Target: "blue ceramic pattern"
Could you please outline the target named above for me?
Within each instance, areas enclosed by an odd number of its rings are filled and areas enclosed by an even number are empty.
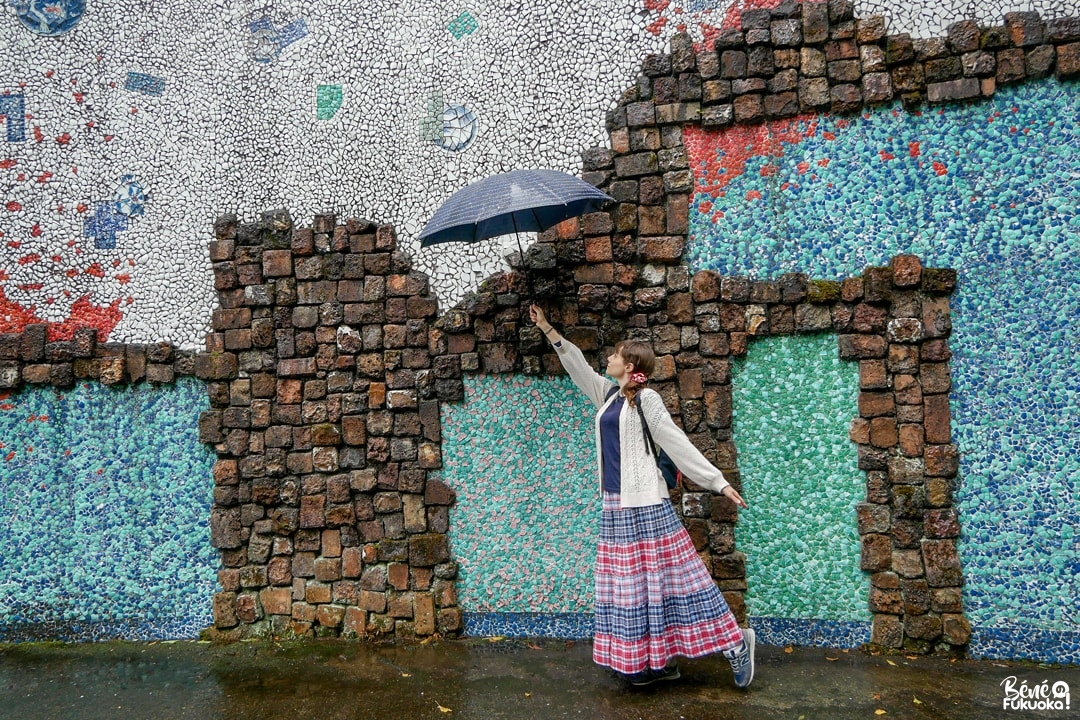
[[[466,612],[464,616],[464,635],[476,637],[484,636],[565,638],[572,639],[592,638],[594,631],[594,617],[592,613],[532,613],[510,612]]]
[[[456,491],[457,501],[451,510],[449,539],[453,556],[460,566],[458,593],[463,610],[475,613],[592,613],[595,552],[601,511],[593,442],[593,412],[586,399],[567,378],[474,376],[466,378],[464,403],[442,403],[443,460],[442,480]]]
[[[860,569],[861,544],[856,525],[856,505],[866,498],[866,474],[858,468],[857,446],[848,439],[848,429],[858,410],[859,364],[838,359],[836,335],[819,334],[755,339],[746,357],[737,359],[733,366],[733,424],[744,493],[750,508],[741,512],[736,528],[737,548],[747,556],[747,614],[752,618],[796,618],[816,620],[869,622],[869,576]]]
[[[594,616],[590,613],[519,613],[497,612],[487,613],[465,612],[464,634],[475,637],[501,637],[524,638],[532,637],[577,639],[592,638],[594,631]],[[750,618],[750,626],[756,631],[758,643],[772,646],[803,645],[822,647],[853,648],[869,642],[871,634],[870,622],[854,622],[827,620],[809,620],[785,618]]]
[[[85,0],[9,0],[9,5],[23,25],[36,34],[49,37],[65,34],[76,26],[82,18],[85,8]]]
[[[164,94],[166,83],[165,79],[148,74],[132,71],[128,73],[125,83],[125,90],[139,93],[150,96],[160,96]]]
[[[755,631],[759,643],[767,645],[780,646],[796,645],[805,646],[842,648],[854,648],[869,642],[871,638],[871,622],[824,620],[812,620],[796,618],[764,617],[750,617],[750,625]]]
[[[204,383],[183,378],[173,386],[112,389],[97,383],[80,384],[70,390],[31,388],[5,399],[0,411],[0,640],[13,641],[40,639],[74,640],[192,638],[210,624],[219,554],[210,544],[208,521],[212,499],[214,454],[198,439],[198,416],[209,407]]]
[[[25,94],[19,94],[8,94],[0,95],[0,116],[2,116],[6,131],[5,135],[7,142],[25,142]]]
[[[1080,597],[1080,399],[1076,379],[1080,374],[1076,318],[1080,317],[1080,112],[1080,86],[1050,80],[1001,91],[991,100],[909,114],[897,105],[880,108],[850,120],[821,116],[816,133],[784,147],[782,156],[752,158],[715,203],[727,216],[716,220],[701,205],[713,197],[699,194],[691,203],[691,241],[687,256],[695,269],[712,268],[724,274],[775,277],[792,270],[830,279],[861,274],[866,266],[886,264],[895,253],[918,253],[927,265],[958,268],[961,286],[954,297],[953,376],[954,437],[963,453],[957,503],[961,513],[966,612],[976,628],[971,650],[976,655],[1078,662],[1076,597]]]
[[[117,235],[128,229],[130,222],[129,216],[119,211],[115,202],[108,203],[97,203],[94,214],[84,222],[84,237],[93,238],[96,249],[115,249],[117,244]]]

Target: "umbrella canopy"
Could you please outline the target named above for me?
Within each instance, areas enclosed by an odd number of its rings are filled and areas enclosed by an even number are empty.
[[[471,242],[518,232],[541,232],[567,219],[598,210],[612,198],[579,178],[559,171],[542,170],[517,170],[488,177],[469,185],[453,194],[436,212],[420,234],[421,247],[452,241]]]

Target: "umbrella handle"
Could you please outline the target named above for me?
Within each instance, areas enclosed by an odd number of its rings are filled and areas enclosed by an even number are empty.
[[[526,258],[520,242],[520,238],[516,222],[516,215],[511,212],[511,217],[514,228],[515,239],[517,243],[522,270],[525,275],[527,287],[526,297],[533,297],[533,292],[531,276]]]

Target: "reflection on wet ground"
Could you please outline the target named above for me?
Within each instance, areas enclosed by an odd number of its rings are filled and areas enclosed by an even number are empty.
[[[1023,663],[875,656],[856,650],[848,652],[811,648],[759,647],[757,677],[748,693],[735,689],[725,660],[713,657],[681,662],[683,679],[654,688],[632,689],[592,663],[589,643],[472,639],[417,645],[366,644],[338,641],[215,644],[188,642],[163,643],[37,644],[0,646],[0,718],[142,718],[257,719],[466,718],[585,718],[603,720],[679,718],[721,720],[728,718],[968,718],[1017,717],[1016,712],[1003,710],[1003,679],[1013,676],[1030,684],[1064,681],[1080,696],[1080,667],[1062,668]],[[1068,717],[1080,710],[1075,702],[1068,712],[1023,712],[1030,717]]]

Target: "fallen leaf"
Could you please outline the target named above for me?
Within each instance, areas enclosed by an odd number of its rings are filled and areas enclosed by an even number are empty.
[[[848,649],[844,649],[840,651],[843,653],[848,655],[849,651]]]
[[[920,656],[906,656],[905,655],[906,659],[913,660],[919,660],[920,658]]]
[[[403,672],[401,672],[401,677],[407,678],[412,676],[411,673]]]
[[[879,709],[875,710],[875,715],[882,715],[887,714],[887,711],[883,709]]]
[[[532,643],[528,643],[530,644],[527,644],[527,647],[534,650],[542,650],[541,646]]]
[[[451,708],[445,707],[436,701],[437,706],[440,712],[447,713],[451,713],[453,712]]]
[[[915,705],[919,705],[923,704],[917,697],[913,696],[913,702]]]
[[[792,646],[788,646],[784,648],[784,652],[788,654],[792,654],[794,652],[794,648]]]
[[[890,665],[896,667],[897,665],[896,663],[891,660],[888,660],[887,658],[886,662]]]
[[[532,697],[532,693],[530,692],[525,692],[524,694],[526,698],[530,698]]]
[[[1004,664],[992,663],[990,663],[994,666],[1004,668],[1008,668],[1009,666]]]
[[[871,697],[876,700],[881,700],[881,695],[876,693]]]
[[[828,661],[837,661],[840,659],[837,657],[833,657],[825,656],[825,659]]]
[[[492,643],[499,642],[505,640],[505,636],[492,636],[487,638],[488,641]]]

